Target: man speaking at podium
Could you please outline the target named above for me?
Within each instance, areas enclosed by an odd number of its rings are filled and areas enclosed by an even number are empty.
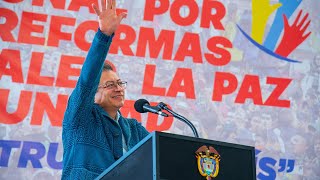
[[[104,63],[115,32],[123,18],[127,15],[123,13],[116,15],[116,4],[115,0],[101,0],[101,10],[93,3],[93,8],[98,17],[99,27],[98,32],[96,33],[82,68],[78,82],[69,99],[63,122],[63,127],[62,138],[64,151],[63,154],[63,166],[62,179],[94,179],[127,151],[148,135],[148,131],[139,123],[134,119],[128,119],[121,116],[119,110],[124,104],[126,82],[119,78],[110,65]]]

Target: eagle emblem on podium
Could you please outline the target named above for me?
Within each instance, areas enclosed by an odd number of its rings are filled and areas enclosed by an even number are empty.
[[[218,152],[212,147],[210,146],[208,147],[204,145],[205,146],[201,146],[196,152],[197,163],[199,172],[202,176],[205,176],[207,180],[210,180],[216,177],[218,177],[217,176],[219,172],[219,168],[220,156]]]

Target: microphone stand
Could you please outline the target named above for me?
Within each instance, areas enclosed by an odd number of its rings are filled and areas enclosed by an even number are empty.
[[[161,102],[157,105],[157,106],[162,109],[168,111],[170,113],[176,118],[182,121],[188,125],[192,130],[195,137],[198,138],[199,138],[198,132],[197,131],[195,127],[189,120],[173,111],[174,110],[169,109],[165,103]]]

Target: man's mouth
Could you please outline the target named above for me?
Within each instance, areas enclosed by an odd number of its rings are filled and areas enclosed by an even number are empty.
[[[122,100],[123,96],[124,95],[115,95],[117,96],[112,96],[112,98],[116,99],[121,98]]]

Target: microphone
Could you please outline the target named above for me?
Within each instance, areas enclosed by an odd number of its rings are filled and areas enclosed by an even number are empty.
[[[150,106],[150,104],[147,100],[143,99],[140,99],[136,101],[134,105],[135,110],[140,113],[150,112],[153,113],[166,117],[168,117],[168,114],[165,113],[160,110],[162,109],[156,106]]]

